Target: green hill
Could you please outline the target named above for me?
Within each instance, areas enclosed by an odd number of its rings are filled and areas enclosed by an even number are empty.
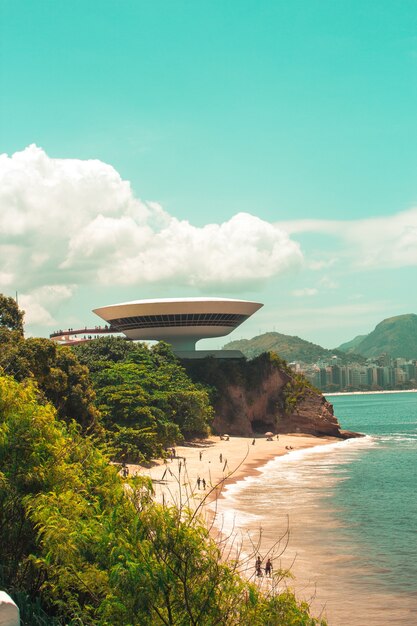
[[[353,339],[338,346],[337,350],[348,353],[355,352],[357,351],[357,346],[368,336],[366,335],[358,335]]]
[[[355,350],[367,357],[375,357],[380,355],[386,353],[393,358],[402,357],[410,359],[417,359],[417,314],[406,314],[385,319],[377,325],[373,331],[362,339],[359,343],[355,345]]]
[[[251,339],[238,340],[227,343],[223,348],[228,349],[239,350],[248,358],[253,358],[264,352],[273,351],[288,362],[299,361],[306,363],[313,363],[323,359],[328,359],[335,355],[339,357],[342,364],[361,363],[365,362],[366,358],[376,357],[382,354],[386,353],[393,358],[403,357],[409,359],[417,359],[417,314],[406,314],[385,319],[377,325],[373,331],[367,335],[360,335],[332,350],[326,349],[321,346],[302,339],[297,336],[291,336],[276,332],[270,332],[259,335]]]
[[[335,355],[341,359],[342,363],[359,362],[365,360],[359,355],[347,354],[339,351],[326,349],[318,345],[295,336],[291,336],[275,332],[269,332],[255,337],[249,340],[245,339],[230,342],[223,347],[227,349],[241,350],[247,358],[253,358],[264,352],[272,351],[276,352],[279,356],[289,362],[296,361],[301,361],[305,363],[314,363],[321,359],[328,359]]]

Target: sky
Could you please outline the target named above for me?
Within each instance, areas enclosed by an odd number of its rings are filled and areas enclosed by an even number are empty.
[[[270,330],[298,336],[329,348],[371,331],[384,318],[417,311],[417,5],[415,1],[270,0],[0,0],[0,292],[17,298],[26,313],[26,335],[47,336],[52,330],[101,323],[91,309],[104,305],[146,298],[217,296],[261,301],[265,306],[227,338],[249,338]],[[199,348],[221,347],[227,339],[201,341]]]

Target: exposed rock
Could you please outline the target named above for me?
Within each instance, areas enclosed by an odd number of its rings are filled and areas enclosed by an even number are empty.
[[[271,430],[276,432],[277,411],[283,404],[282,390],[290,378],[286,372],[274,368],[263,380],[259,386],[249,390],[242,385],[229,385],[223,392],[215,405],[216,416],[213,425],[214,431],[220,433],[226,432],[231,435],[240,436],[251,436],[256,433],[264,433]]]
[[[214,433],[248,437],[258,434],[265,434],[268,430],[277,433],[298,433],[345,438],[359,435],[342,431],[333,411],[333,407],[320,392],[313,390],[304,378],[293,375],[284,361],[272,353],[265,353],[249,361],[243,360],[232,362],[220,359],[208,359],[195,362],[189,361],[184,363],[193,380],[204,384],[216,390],[213,400],[216,416],[213,423]]]
[[[296,409],[291,414],[280,417],[278,421],[277,428],[278,432],[283,433],[297,433],[312,434],[318,436],[331,436],[345,439],[351,436],[359,436],[355,433],[349,433],[341,430],[340,425],[336,417],[334,416],[333,405],[326,400],[324,396],[310,389],[306,389],[304,396],[297,404]]]

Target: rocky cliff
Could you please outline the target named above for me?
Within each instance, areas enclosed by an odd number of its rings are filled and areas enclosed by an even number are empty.
[[[332,436],[342,438],[357,436],[357,434],[342,430],[338,421],[334,414],[332,405],[327,401],[323,395],[309,389],[306,389],[303,397],[299,399],[295,408],[291,413],[282,415],[278,421],[278,432],[285,433],[301,433],[312,434],[318,436]]]
[[[258,433],[264,433],[270,431],[277,432],[277,415],[283,410],[283,389],[290,379],[286,373],[276,368],[272,368],[259,384],[249,388],[244,384],[231,384],[225,387],[214,403],[216,415],[213,425],[213,430],[217,433],[227,433],[231,435],[248,436]]]
[[[213,403],[216,415],[213,424],[213,429],[216,434],[227,434],[239,436],[251,436],[271,431],[275,433],[306,433],[318,436],[330,436],[346,438],[357,434],[341,430],[340,425],[333,412],[333,407],[320,392],[316,391],[309,386],[306,380],[293,374],[282,360],[272,353],[265,353],[250,361],[243,361],[230,362],[213,359],[185,363],[187,371],[196,382],[201,382],[213,389]]]

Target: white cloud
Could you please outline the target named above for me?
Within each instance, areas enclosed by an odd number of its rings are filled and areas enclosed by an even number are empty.
[[[321,287],[328,290],[338,288],[339,286],[337,282],[328,276],[324,276],[320,279],[319,283],[320,287]]]
[[[328,260],[321,259],[319,260],[307,260],[306,263],[306,267],[311,270],[314,271],[319,271],[326,268],[330,268],[335,265],[336,261],[335,257]]]
[[[303,261],[300,248],[281,227],[242,212],[221,224],[208,224],[200,228],[169,214],[156,202],[144,202],[133,195],[129,182],[123,181],[114,167],[97,160],[59,159],[49,157],[41,148],[32,145],[10,157],[0,154],[0,290],[14,288],[26,294],[20,299],[27,310],[27,321],[36,319],[37,323],[52,324],[54,319],[48,311],[53,310],[61,297],[69,297],[65,290],[73,291],[71,285],[107,285],[118,284],[136,286],[158,283],[192,287],[198,290],[232,290],[258,286],[260,282],[299,267]]]
[[[19,306],[25,313],[25,323],[29,325],[49,326],[56,325],[56,321],[50,313],[37,298],[36,295],[30,294],[21,294],[19,297]]]
[[[76,288],[75,285],[45,285],[45,286],[35,289],[30,293],[19,294],[19,307],[25,311],[25,320],[26,324],[44,326],[56,325],[56,321],[49,311],[50,308],[54,309],[59,304],[71,298]]]
[[[396,268],[417,265],[417,207],[388,216],[346,221],[324,220],[301,220],[289,222],[283,222],[278,224],[290,234],[317,233],[338,239],[338,245],[333,249],[334,255],[345,260],[349,258],[352,265],[357,268]],[[322,259],[307,263],[311,269],[321,269],[329,262]],[[330,241],[326,247],[327,255],[332,248]]]
[[[293,296],[298,297],[310,297],[316,295],[319,291],[315,288],[310,288],[306,287],[308,288],[303,288],[294,290],[291,292]]]

